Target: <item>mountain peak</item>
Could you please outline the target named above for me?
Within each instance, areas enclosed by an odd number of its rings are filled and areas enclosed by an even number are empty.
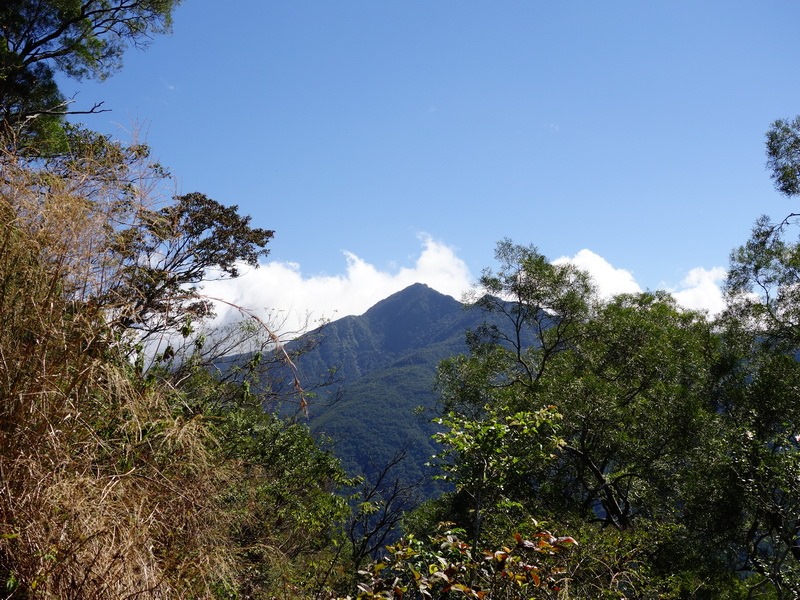
[[[367,310],[366,315],[375,311],[379,312],[389,306],[411,302],[436,298],[441,299],[445,298],[454,301],[452,297],[448,296],[437,291],[423,283],[415,283],[378,302]]]
[[[429,332],[432,326],[444,316],[459,310],[460,303],[451,297],[441,293],[422,283],[416,283],[377,303],[362,316],[372,327],[384,331],[384,343],[389,350],[396,351],[415,345],[419,338]]]

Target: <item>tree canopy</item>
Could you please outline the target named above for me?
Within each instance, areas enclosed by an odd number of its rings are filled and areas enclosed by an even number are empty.
[[[148,44],[154,35],[170,31],[172,13],[179,0],[5,0],[0,8],[0,132],[4,137],[6,146],[12,144],[22,149],[37,147],[39,151],[49,152],[63,148],[63,117],[69,113],[89,113],[100,110],[102,102],[97,102],[86,108],[71,107],[72,100],[65,97],[59,88],[56,79],[57,72],[75,78],[105,78],[121,68],[123,51],[129,46],[141,47]]]
[[[767,161],[767,166],[770,170],[777,190],[787,196],[794,196],[800,193],[800,116],[793,119],[779,119],[773,122],[766,135]]]
[[[649,292],[600,300],[584,275],[572,267],[550,264],[536,249],[502,241],[498,246],[499,271],[485,271],[478,293],[480,305],[505,318],[505,325],[482,326],[468,335],[471,353],[444,361],[439,372],[443,404],[440,465],[456,490],[426,505],[410,522],[412,535],[424,537],[441,520],[462,531],[470,550],[497,547],[514,534],[537,535],[537,522],[573,537],[579,544],[562,557],[571,597],[748,598],[793,598],[800,594],[800,495],[797,488],[800,429],[795,394],[798,380],[795,257],[798,243],[785,239],[792,221],[775,226],[761,219],[754,230],[753,238],[733,255],[727,287],[729,309],[717,319],[679,307],[666,292]],[[548,597],[548,589],[533,589],[514,597]],[[473,587],[474,594],[491,594],[486,587]]]

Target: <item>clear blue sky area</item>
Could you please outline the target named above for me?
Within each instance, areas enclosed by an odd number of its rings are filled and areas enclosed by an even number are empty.
[[[113,112],[83,119],[91,126],[121,135],[138,121],[158,157],[177,175],[181,192],[199,191],[252,215],[254,225],[276,230],[270,259],[300,263],[304,274],[335,274],[344,270],[346,250],[387,271],[414,262],[420,231],[453,248],[475,274],[491,263],[495,243],[503,237],[534,244],[551,259],[588,248],[619,268],[630,270],[644,289],[678,281],[693,267],[725,266],[731,249],[744,241],[755,218],[763,212],[778,217],[798,208],[775,192],[764,168],[764,134],[773,119],[800,114],[800,78],[798,74],[800,3],[794,1],[618,2],[470,1],[466,0],[340,1],[187,0],[176,11],[173,35],[156,38],[147,52],[129,51],[122,71],[105,82],[66,83],[80,109],[100,98]]]

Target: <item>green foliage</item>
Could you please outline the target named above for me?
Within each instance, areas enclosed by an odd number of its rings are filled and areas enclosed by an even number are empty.
[[[595,318],[585,324],[583,337],[558,365],[559,370],[542,386],[541,395],[549,402],[557,403],[564,416],[565,451],[541,492],[551,505],[566,505],[588,518],[599,518],[607,525],[622,529],[632,526],[636,519],[668,519],[684,491],[680,487],[680,472],[694,469],[694,456],[702,452],[706,432],[713,431],[716,415],[706,402],[707,376],[715,360],[715,343],[708,323],[699,315],[678,309],[673,300],[663,295],[644,294],[637,296],[620,296],[601,309]]]
[[[413,532],[428,530],[436,520],[453,520],[473,536],[473,545],[497,543],[527,519],[544,517],[582,542],[566,568],[570,597],[745,598],[791,598],[800,593],[800,497],[798,463],[800,424],[795,392],[800,382],[797,354],[797,243],[786,241],[790,218],[777,226],[762,218],[748,244],[734,254],[728,285],[729,310],[713,325],[704,315],[681,309],[664,293],[627,294],[601,304],[579,275],[560,274],[532,249],[499,244],[500,274],[485,273],[482,282],[493,294],[482,299],[483,306],[505,318],[506,330],[495,324],[481,327],[470,335],[470,354],[443,361],[438,374],[446,415],[440,419],[443,467],[457,491],[429,504],[406,521]]]
[[[473,546],[479,547],[484,518],[490,517],[492,522],[507,519],[517,505],[515,491],[530,472],[550,460],[562,442],[556,435],[556,423],[559,417],[554,407],[547,407],[538,411],[510,412],[505,405],[487,405],[482,419],[478,420],[463,417],[452,411],[435,421],[446,429],[434,437],[445,447],[438,457],[441,470],[445,473],[444,478],[454,483],[457,493],[465,493],[470,499],[472,519],[469,527],[473,537]]]
[[[741,519],[736,533],[742,544],[739,560],[742,568],[759,574],[780,598],[795,597],[800,591],[800,496],[797,465],[800,454],[800,420],[795,393],[800,379],[800,368],[797,359],[798,337],[797,320],[799,307],[797,291],[799,245],[788,237],[796,223],[791,215],[777,226],[764,217],[756,223],[750,241],[733,253],[727,289],[729,307],[721,321],[728,351],[733,357],[732,375],[719,387],[732,425],[726,433],[727,455],[738,489]]]
[[[588,548],[570,568],[571,590],[575,597],[638,596],[680,597],[694,580],[700,589],[717,594],[737,578],[729,569],[732,539],[725,520],[715,524],[704,510],[722,512],[732,478],[725,447],[715,443],[726,431],[718,403],[710,402],[716,377],[727,373],[719,341],[704,315],[680,309],[666,293],[620,296],[607,303],[599,302],[585,274],[550,264],[533,249],[514,246],[505,241],[497,248],[501,266],[498,276],[487,271],[481,281],[491,293],[480,302],[505,322],[481,327],[470,335],[470,354],[445,361],[440,367],[439,380],[447,413],[439,422],[445,429],[437,437],[444,447],[442,467],[455,485],[457,492],[440,502],[429,518],[452,520],[472,534],[474,546],[498,543],[528,518],[545,518],[585,541]],[[416,532],[425,528],[424,521],[411,519]]]
[[[495,256],[500,266],[497,272],[485,270],[479,281],[479,287],[485,293],[476,303],[489,312],[500,315],[501,325],[487,323],[467,339],[474,353],[499,352],[505,356],[506,366],[496,371],[493,386],[512,385],[534,386],[543,375],[552,359],[569,346],[580,331],[580,325],[592,314],[596,300],[595,291],[588,274],[569,264],[552,264],[534,247],[519,246],[506,239],[498,243]]]
[[[546,531],[538,532],[528,540],[518,533],[513,536],[515,544],[482,551],[462,540],[463,532],[456,529],[446,529],[423,540],[410,536],[387,548],[387,557],[363,572],[356,597],[364,600],[402,598],[442,598],[508,599],[557,598],[567,582],[562,554],[577,543],[570,537],[556,537]]]
[[[775,183],[776,189],[787,196],[794,196],[800,192],[800,116],[791,120],[785,119],[780,119],[773,122],[766,135],[767,165],[771,172],[771,176]]]
[[[101,136],[81,132],[75,153],[33,165],[8,158],[0,190],[0,516],[0,579],[15,598],[54,597],[122,598],[126,597],[259,598],[327,595],[341,573],[342,530],[335,525],[346,520],[347,504],[336,492],[348,483],[333,456],[319,448],[306,427],[262,412],[259,393],[275,362],[277,338],[260,323],[222,332],[204,332],[203,313],[191,305],[204,300],[196,288],[210,268],[233,277],[239,259],[255,264],[272,232],[249,228],[248,219],[200,195],[185,196],[153,209],[144,188],[133,187],[137,162],[159,182],[163,175],[142,147],[122,147]],[[214,377],[210,368],[221,352],[259,339],[260,352],[227,379]],[[156,331],[170,334],[148,367],[130,357],[144,357],[143,339]]]
[[[0,8],[0,131],[6,148],[13,147],[22,152],[45,155],[65,150],[62,130],[64,115],[70,113],[69,102],[60,91],[56,82],[57,72],[78,79],[85,77],[104,78],[120,68],[123,51],[128,45],[145,46],[155,34],[169,32],[172,12],[179,0],[134,0],[127,2],[104,0],[6,0]],[[98,103],[83,113],[97,111],[102,103]]]
[[[250,218],[238,215],[236,206],[226,207],[200,193],[192,193],[174,198],[174,203],[155,211],[143,208],[138,211],[133,225],[117,232],[109,251],[116,259],[119,278],[116,286],[107,289],[99,302],[120,308],[117,323],[124,328],[137,327],[147,336],[173,329],[188,316],[203,319],[211,314],[211,302],[201,298],[195,286],[208,278],[207,272],[212,268],[230,277],[238,276],[238,262],[256,267],[259,256],[267,255],[266,245],[273,235],[272,231],[250,228]]]
[[[306,595],[335,582],[326,581],[325,563],[333,563],[336,559],[334,543],[343,544],[341,532],[337,527],[347,516],[348,508],[344,498],[338,492],[349,483],[335,458],[317,445],[306,426],[283,421],[256,408],[235,408],[222,414],[216,429],[222,455],[237,465],[237,473],[223,497],[223,508],[231,517],[232,535],[239,549],[240,569],[240,593],[245,597],[268,597],[276,593]]]

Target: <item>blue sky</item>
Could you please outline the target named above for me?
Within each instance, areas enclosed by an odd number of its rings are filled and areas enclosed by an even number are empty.
[[[438,0],[369,1],[239,0],[222,8],[219,2],[188,0],[176,10],[173,35],[156,38],[147,52],[128,51],[123,70],[105,82],[67,82],[79,108],[100,98],[112,112],[83,119],[91,126],[125,138],[136,122],[161,161],[175,172],[179,192],[199,191],[250,214],[255,225],[276,230],[268,263],[238,284],[215,290],[249,306],[336,316],[361,312],[377,300],[418,279],[455,296],[493,260],[494,244],[504,237],[535,246],[549,258],[580,257],[608,290],[669,288],[693,306],[718,307],[717,286],[731,250],[746,239],[753,221],[762,212],[780,217],[797,207],[774,192],[764,165],[763,135],[773,119],[800,114],[800,79],[795,71],[800,48],[800,3],[787,1],[641,2],[575,2]]]

